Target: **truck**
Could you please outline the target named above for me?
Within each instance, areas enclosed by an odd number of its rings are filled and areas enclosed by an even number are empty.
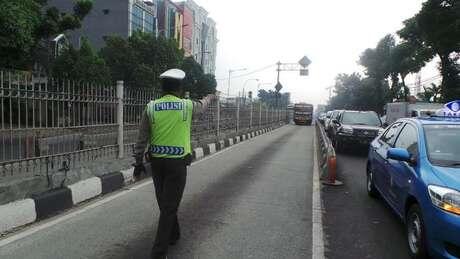
[[[386,114],[384,124],[388,125],[392,123],[401,118],[412,117],[421,117],[430,115],[435,114],[438,110],[443,108],[444,105],[439,103],[435,103],[417,102],[413,103],[409,102],[396,102],[392,103],[386,103]]]
[[[297,125],[310,125],[312,124],[313,116],[313,106],[312,104],[302,103],[298,103],[294,104],[294,123]]]

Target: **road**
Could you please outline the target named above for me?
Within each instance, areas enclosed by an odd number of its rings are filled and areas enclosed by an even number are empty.
[[[206,159],[193,164],[189,169],[188,182],[179,214],[182,228],[182,238],[178,244],[170,249],[169,258],[311,258],[311,206],[313,146],[314,128],[288,125],[273,132],[242,143]],[[154,199],[152,181],[146,181],[132,188],[92,202],[54,218],[29,227],[15,235],[23,235],[17,240],[0,247],[0,258],[4,259],[103,258],[119,259],[124,258],[148,258],[159,212]]]
[[[392,259],[405,258],[409,258],[404,226],[398,218],[382,200],[370,198],[367,194],[365,173],[366,163],[366,153],[353,151],[349,151],[344,154],[339,154],[337,158],[338,167],[337,172],[338,179],[344,182],[344,185],[340,187],[323,187],[322,196],[325,209],[323,222],[327,245],[326,250],[326,257],[331,259],[356,258],[371,258],[375,259],[384,258]]]

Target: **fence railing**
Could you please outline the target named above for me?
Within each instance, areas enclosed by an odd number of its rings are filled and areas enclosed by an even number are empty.
[[[24,173],[43,175],[68,168],[76,167],[84,162],[125,157],[131,154],[133,145],[137,138],[137,131],[141,115],[148,101],[158,98],[160,94],[148,89],[124,88],[123,82],[118,82],[116,86],[101,85],[75,81],[49,78],[38,78],[29,73],[0,71],[0,179],[9,176],[20,175]],[[193,120],[192,138],[196,141],[206,138],[218,137],[228,133],[245,131],[251,128],[262,127],[287,120],[287,112],[265,107],[262,103],[222,103],[218,100],[209,106],[207,111]]]

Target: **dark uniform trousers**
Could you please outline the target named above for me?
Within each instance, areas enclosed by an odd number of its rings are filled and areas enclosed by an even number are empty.
[[[177,213],[183,194],[186,182],[187,170],[187,161],[183,159],[153,158],[151,160],[152,176],[155,188],[156,196],[160,212],[160,216],[156,236],[152,250],[152,258],[164,258],[167,252],[169,244],[179,239],[180,237],[180,231]]]

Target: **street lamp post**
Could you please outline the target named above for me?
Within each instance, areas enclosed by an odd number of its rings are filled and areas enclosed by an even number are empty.
[[[232,73],[242,71],[247,70],[246,68],[243,68],[239,69],[229,69],[228,85],[227,96],[228,99],[230,96],[230,91],[231,77]]]

